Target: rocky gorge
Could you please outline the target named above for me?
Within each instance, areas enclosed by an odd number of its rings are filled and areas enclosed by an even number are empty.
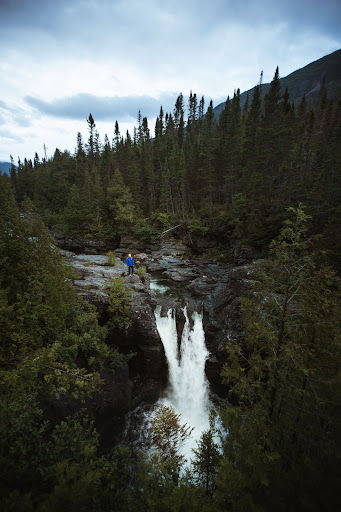
[[[124,276],[124,287],[131,290],[133,301],[131,325],[126,329],[109,328],[107,342],[124,354],[134,355],[113,374],[105,369],[102,373],[103,384],[100,392],[89,400],[87,407],[100,434],[104,451],[122,438],[127,415],[145,404],[154,404],[167,386],[168,370],[163,347],[156,325],[154,314],[155,308],[160,305],[164,314],[171,308],[175,313],[180,337],[184,321],[182,310],[186,305],[188,312],[202,311],[206,343],[209,354],[205,368],[211,391],[218,397],[224,398],[226,392],[221,383],[220,372],[226,359],[225,348],[229,338],[242,338],[239,316],[240,297],[243,291],[250,286],[250,266],[244,261],[238,265],[226,265],[213,260],[204,250],[193,252],[187,245],[173,238],[161,239],[158,243],[146,244],[124,237],[115,251],[115,265],[109,265],[106,253],[110,247],[104,247],[92,242],[55,239],[65,259],[74,269],[73,288],[88,302],[96,306],[100,323],[105,326],[108,322],[108,293],[106,289],[112,279]],[[135,261],[135,274],[127,276],[125,259],[128,252],[133,254]]]

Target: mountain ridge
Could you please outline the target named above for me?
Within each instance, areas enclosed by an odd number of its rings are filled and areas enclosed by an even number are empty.
[[[306,96],[307,105],[310,106],[317,100],[323,82],[327,90],[328,98],[333,98],[341,92],[341,49],[316,60],[280,79],[282,95],[288,87],[289,97],[289,101],[293,102],[296,104],[300,102],[304,95]],[[251,102],[256,85],[254,87],[240,94],[240,101],[241,107],[243,110],[247,97]],[[213,109],[214,115],[218,121],[221,112],[225,106],[225,102],[222,102]],[[270,87],[270,83],[265,83],[261,85],[261,97],[263,99]]]
[[[9,175],[10,173],[11,163],[9,162],[4,161],[0,161],[0,173]]]

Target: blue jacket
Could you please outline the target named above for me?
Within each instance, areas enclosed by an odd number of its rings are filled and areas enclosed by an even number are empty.
[[[128,267],[131,266],[135,265],[134,264],[134,259],[131,257],[127,257],[126,259],[126,263]]]

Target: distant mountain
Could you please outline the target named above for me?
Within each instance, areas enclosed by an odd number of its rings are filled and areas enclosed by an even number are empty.
[[[9,176],[11,165],[11,163],[9,162],[0,162],[0,172],[3,174],[8,174]]]
[[[327,89],[328,98],[331,99],[341,93],[341,49],[340,49],[292,73],[285,77],[280,79],[282,94],[288,87],[289,96],[290,101],[298,104],[305,93],[307,104],[310,105],[317,100],[322,83],[324,82]],[[249,97],[249,105],[252,99],[255,87],[240,95],[242,110],[246,102],[247,94]],[[225,103],[221,103],[213,109],[217,121],[222,110],[224,109]],[[271,85],[267,83],[261,85],[261,96],[264,97]]]

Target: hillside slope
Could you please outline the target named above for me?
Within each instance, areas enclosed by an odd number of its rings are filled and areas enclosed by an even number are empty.
[[[301,99],[305,93],[307,104],[310,105],[317,99],[323,80],[327,89],[328,98],[335,98],[341,91],[341,49],[340,49],[292,73],[285,77],[280,79],[281,84],[282,94],[288,88],[290,100],[297,104]],[[254,88],[242,93],[240,97],[242,109],[245,104],[248,94],[250,102],[253,96]],[[226,103],[222,103],[214,108],[214,114],[217,120]],[[271,84],[262,84],[261,91],[261,95],[263,99]]]
[[[8,174],[8,176],[10,171],[11,165],[11,163],[9,162],[0,162],[0,173],[4,174]]]

